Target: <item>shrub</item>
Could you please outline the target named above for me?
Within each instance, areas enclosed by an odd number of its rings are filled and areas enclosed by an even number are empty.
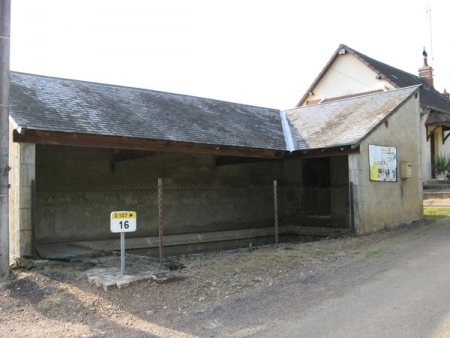
[[[439,174],[444,173],[444,172],[449,170],[450,166],[450,157],[444,154],[445,155],[435,155],[434,160],[434,164],[436,173]]]

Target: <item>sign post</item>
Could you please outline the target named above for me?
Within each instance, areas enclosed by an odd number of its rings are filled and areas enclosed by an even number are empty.
[[[110,228],[111,232],[116,233],[120,233],[121,260],[121,275],[125,275],[125,232],[132,232],[136,231],[136,222],[137,216],[135,211],[112,211],[110,218]]]

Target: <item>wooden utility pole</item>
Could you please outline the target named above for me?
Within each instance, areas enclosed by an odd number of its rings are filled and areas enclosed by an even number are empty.
[[[7,281],[9,277],[9,209],[8,205],[9,201],[9,89],[10,45],[10,24],[11,4],[11,0],[0,0],[0,283]]]

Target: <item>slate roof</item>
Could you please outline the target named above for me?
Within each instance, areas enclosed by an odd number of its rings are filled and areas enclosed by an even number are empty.
[[[10,73],[10,115],[17,125],[26,129],[100,135],[187,142],[202,144],[278,150],[285,150],[286,146],[279,110],[246,105],[184,95],[141,89],[56,78],[14,72]]]
[[[420,92],[420,105],[427,108],[434,108],[446,113],[450,113],[450,100],[431,86],[425,81],[421,79],[416,75],[414,75],[371,58],[359,52],[352,49],[345,45],[341,45],[340,48],[344,48],[349,52],[353,54],[383,76],[396,87],[400,88],[418,85],[422,85]]]
[[[367,93],[313,106],[309,106],[292,109],[281,113],[277,110],[209,99],[142,89],[102,84],[11,72],[10,79],[10,115],[17,126],[29,130],[124,137],[157,140],[187,142],[198,144],[289,151],[320,149],[359,144],[375,128],[417,90],[417,86],[380,93]]]
[[[309,91],[312,91],[328,70],[338,55],[339,51],[343,48],[349,53],[353,55],[370,68],[381,75],[384,79],[392,84],[395,88],[402,88],[412,86],[421,85],[420,94],[420,103],[422,107],[429,108],[433,108],[445,113],[450,113],[450,100],[431,86],[425,81],[414,75],[371,58],[343,44],[341,44],[313,83],[301,99],[297,106],[299,106],[307,99]]]
[[[404,88],[388,91],[381,93],[370,94],[317,105],[299,107],[285,111],[292,136],[294,151],[302,150],[321,149],[344,146],[358,145],[378,126],[384,121],[384,119],[392,114],[410,97],[418,90],[418,86]]]

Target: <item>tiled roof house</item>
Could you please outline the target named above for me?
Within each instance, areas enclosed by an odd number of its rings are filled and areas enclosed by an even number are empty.
[[[376,91],[385,91],[412,86],[420,85],[421,130],[422,180],[425,181],[436,176],[433,164],[435,155],[442,154],[450,154],[450,147],[446,141],[450,133],[450,102],[447,92],[441,93],[433,87],[433,69],[428,65],[427,54],[423,50],[423,64],[416,75],[407,72],[374,59],[341,43],[328,62],[297,104],[298,107],[323,103],[354,95]]]

